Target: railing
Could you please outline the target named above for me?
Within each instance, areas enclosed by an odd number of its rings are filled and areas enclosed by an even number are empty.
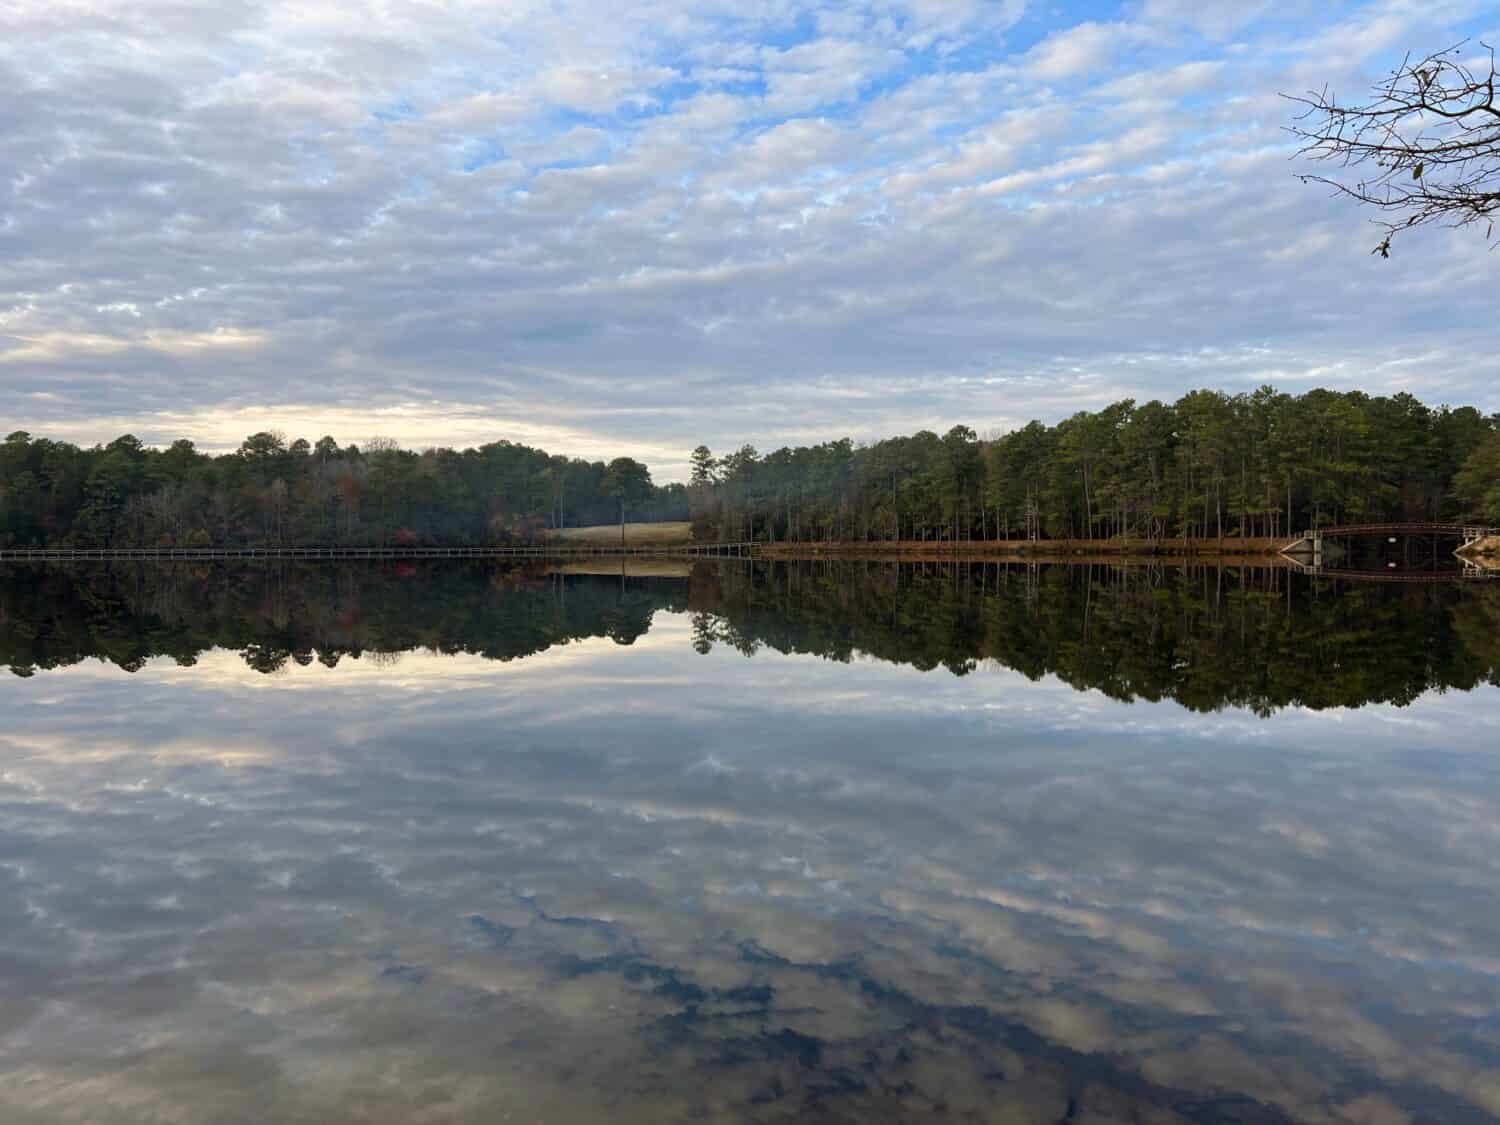
[[[1408,522],[1341,525],[1328,526],[1304,531],[1297,537],[1297,541],[1334,537],[1390,534],[1399,535],[1438,535],[1462,537],[1467,541],[1472,541],[1493,535],[1500,535],[1500,530],[1462,523]]]
[[[1306,564],[1292,561],[1289,566],[1296,573],[1312,577],[1351,582],[1412,584],[1447,584],[1457,581],[1489,581],[1500,580],[1500,571],[1490,570],[1474,564],[1466,563],[1458,571],[1429,573],[1397,572],[1374,570],[1358,570],[1326,567],[1319,563]]]
[[[569,559],[648,557],[684,557],[753,558],[754,543],[738,543],[638,545],[555,545],[545,544],[443,547],[406,545],[290,547],[48,547],[0,548],[0,561],[54,561],[302,559],[530,558]]]

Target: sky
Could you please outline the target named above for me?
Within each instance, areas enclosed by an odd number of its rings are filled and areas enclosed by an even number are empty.
[[[4,0],[0,8],[0,425],[92,445],[129,431],[154,444],[185,436],[212,451],[259,429],[361,442],[380,434],[417,447],[511,439],[586,458],[638,455],[664,480],[684,476],[688,450],[879,437],[965,422],[984,435],[1125,398],[1173,397],[1193,388],[1355,388],[1500,409],[1494,302],[1497,257],[1481,231],[1425,230],[1399,240],[1392,261],[1375,258],[1371,215],[1297,179],[1286,91],[1361,95],[1408,50],[1424,54],[1469,37],[1500,41],[1500,4],[1478,0],[1372,0],[1368,2],[909,0],[799,2],[316,0]]]

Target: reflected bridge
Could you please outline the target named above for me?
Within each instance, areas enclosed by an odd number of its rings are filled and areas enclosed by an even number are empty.
[[[1500,529],[1464,522],[1409,522],[1395,522],[1334,525],[1312,529],[1301,533],[1283,546],[1280,553],[1301,570],[1323,573],[1325,540],[1385,537],[1393,541],[1399,538],[1418,539],[1451,539],[1460,542],[1454,553],[1464,564],[1466,574],[1485,572],[1470,556],[1474,548],[1487,539],[1500,537]]]

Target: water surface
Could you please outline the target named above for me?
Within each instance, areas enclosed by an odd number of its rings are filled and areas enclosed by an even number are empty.
[[[1500,1119],[1500,918],[1493,906],[1500,879],[1500,587],[1313,584],[1281,572],[734,564],[652,576],[566,575],[481,566],[9,568],[0,577],[0,837],[0,1116],[7,1122],[975,1121],[1448,1122]]]

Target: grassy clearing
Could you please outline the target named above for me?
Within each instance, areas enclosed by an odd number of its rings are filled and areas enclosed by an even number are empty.
[[[676,559],[628,557],[554,563],[547,568],[549,573],[577,575],[618,576],[623,572],[627,577],[657,577],[686,578],[691,575],[692,565],[689,561]]]
[[[1490,536],[1479,540],[1465,551],[1461,553],[1469,557],[1480,557],[1488,560],[1491,566],[1495,560],[1500,559],[1500,536]]]
[[[630,523],[625,524],[625,541],[627,545],[656,545],[685,543],[691,541],[691,524],[685,520],[680,522]],[[555,541],[586,544],[614,545],[620,543],[620,527],[617,523],[555,530],[549,533],[549,538]]]

